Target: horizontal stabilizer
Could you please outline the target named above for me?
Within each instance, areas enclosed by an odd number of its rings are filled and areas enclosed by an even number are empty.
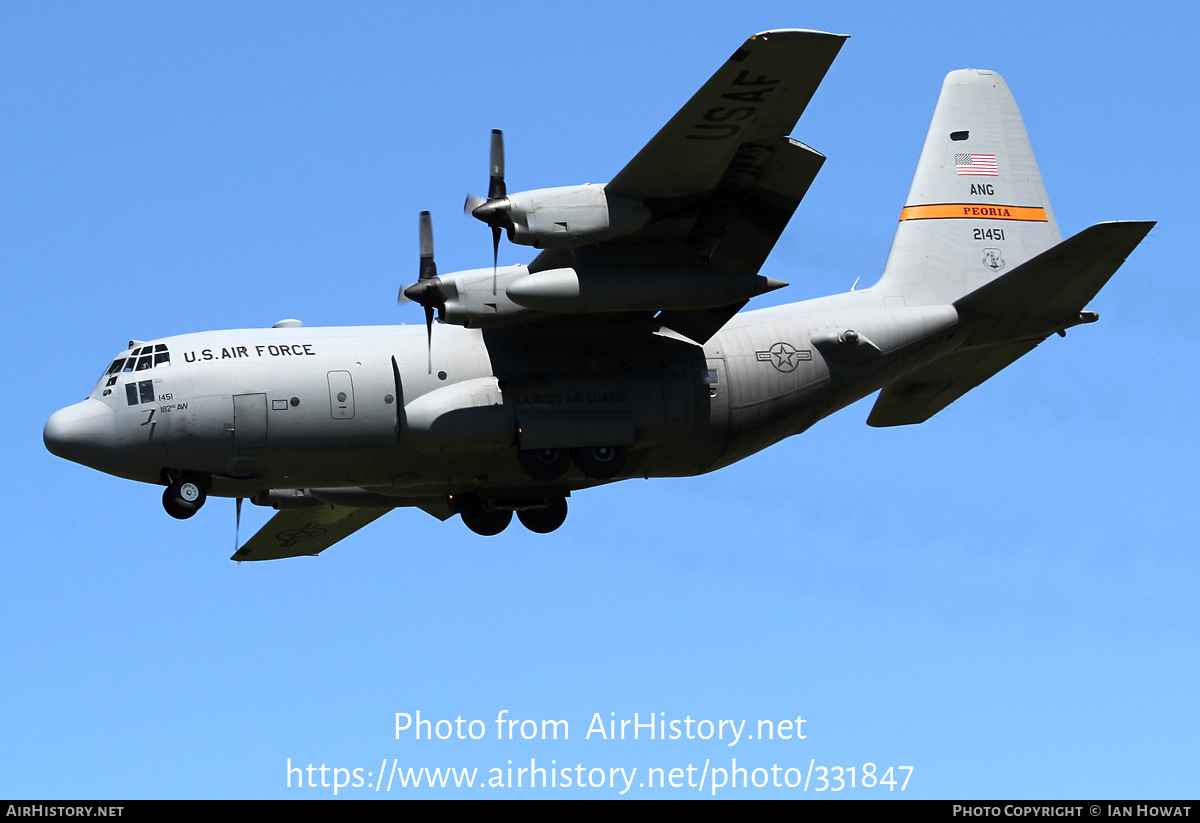
[[[1041,339],[958,351],[931,363],[902,379],[885,387],[877,399],[867,420],[868,426],[883,427],[916,424],[923,422],[1036,347]]]
[[[979,345],[1038,336],[1042,337],[1078,322],[1078,314],[1106,283],[1156,223],[1150,221],[1097,223],[956,301],[955,306],[966,320],[973,321],[968,344]]]
[[[964,347],[921,368],[882,390],[867,420],[869,425],[880,427],[921,423],[1022,356],[1051,334],[1081,322],[1080,313],[1155,224],[1151,222],[1112,222],[1093,225],[954,302],[967,331]]]
[[[389,512],[390,508],[355,508],[343,506],[322,505],[280,511],[230,558],[236,561],[268,560],[317,554]]]

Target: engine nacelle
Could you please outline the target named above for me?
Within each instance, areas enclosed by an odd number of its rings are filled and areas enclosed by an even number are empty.
[[[546,270],[515,279],[507,289],[507,297],[515,303],[533,310],[556,313],[613,312],[705,309],[730,305],[784,287],[786,283],[759,275],[724,270],[706,266],[599,268],[580,272],[570,268]]]
[[[488,328],[507,324],[522,316],[536,313],[510,300],[506,293],[507,286],[528,275],[528,268],[522,265],[468,270],[437,276],[428,281],[428,291],[434,296],[439,318],[444,322],[469,328]]]
[[[593,244],[635,232],[650,220],[650,212],[640,200],[607,195],[602,184],[579,185],[518,192],[482,205],[473,214],[483,221],[506,229],[510,242],[541,248],[566,248]]]

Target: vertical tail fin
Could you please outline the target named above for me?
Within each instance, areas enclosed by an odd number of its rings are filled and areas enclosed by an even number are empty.
[[[993,72],[969,69],[950,72],[944,83],[883,274],[873,290],[903,297],[908,306],[952,302],[1060,242],[1060,236],[1018,108],[1003,78]]]

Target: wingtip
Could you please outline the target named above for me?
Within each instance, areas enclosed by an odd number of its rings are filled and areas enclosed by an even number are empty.
[[[813,36],[835,38],[843,40],[850,38],[850,35],[814,30],[795,28],[783,28],[763,31],[752,35],[748,39],[753,41],[760,39],[767,40],[773,36]]]

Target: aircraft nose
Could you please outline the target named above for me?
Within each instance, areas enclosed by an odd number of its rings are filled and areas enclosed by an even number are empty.
[[[112,450],[115,443],[114,415],[111,409],[100,401],[90,398],[82,402],[57,411],[47,421],[44,428],[44,443],[51,453],[69,460],[87,465]]]

